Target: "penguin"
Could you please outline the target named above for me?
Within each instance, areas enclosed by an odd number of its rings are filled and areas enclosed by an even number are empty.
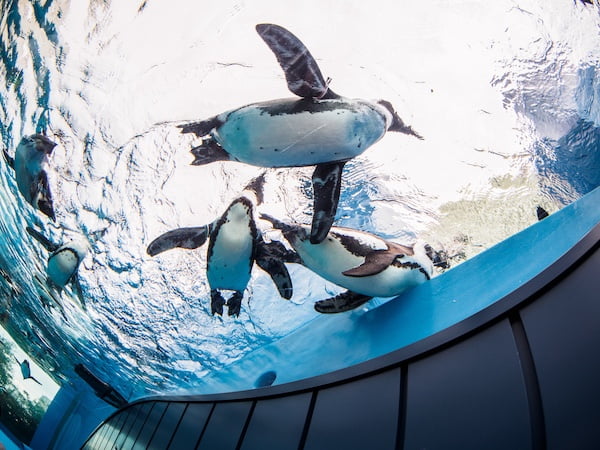
[[[211,294],[211,313],[223,316],[223,306],[228,306],[228,315],[237,317],[240,312],[243,295],[251,276],[251,271],[255,260],[259,267],[269,274],[283,299],[290,299],[293,293],[292,282],[286,267],[279,255],[286,252],[284,244],[275,241],[266,243],[257,229],[254,216],[254,205],[262,203],[262,187],[264,180],[264,174],[251,181],[241,196],[233,200],[226,210],[217,220],[205,226],[174,229],[161,235],[148,245],[147,252],[150,256],[155,256],[167,250],[175,248],[195,249],[201,246],[208,240],[207,263],[206,271]],[[226,302],[221,291],[234,291]]]
[[[79,280],[77,273],[80,265],[89,250],[88,244],[82,239],[71,239],[60,245],[54,243],[40,233],[36,230],[28,226],[25,230],[42,245],[50,254],[48,258],[46,270],[46,283],[48,287],[57,291],[60,293],[69,282],[73,287],[83,309],[85,310],[86,306]]]
[[[217,161],[233,160],[261,167],[287,167],[316,166],[312,176],[314,208],[310,240],[315,245],[324,239],[333,223],[340,195],[342,170],[346,162],[359,155],[383,137],[387,131],[401,132],[422,139],[419,134],[403,122],[389,101],[383,100],[372,101],[342,97],[331,90],[315,60],[301,41],[285,28],[272,24],[258,24],[255,29],[273,52],[285,75],[289,90],[298,97],[259,102],[240,107],[205,120],[179,125],[183,133],[193,133],[203,141],[190,152],[195,156],[192,165],[202,165]]]
[[[93,373],[82,363],[79,363],[74,366],[75,373],[81,377],[83,381],[87,383],[94,391],[97,397],[116,408],[120,408],[127,404],[127,401],[120,392],[108,383],[100,379]]]
[[[442,253],[435,252],[428,244],[419,241],[412,247],[385,240],[373,234],[347,228],[333,227],[323,241],[317,244],[311,243],[308,226],[290,225],[263,213],[261,218],[271,222],[274,228],[279,229],[297,254],[302,265],[329,281],[348,289],[334,297],[318,301],[314,305],[316,311],[323,313],[337,313],[355,309],[375,297],[394,297],[408,289],[429,280],[432,276],[434,266],[448,267]]]
[[[29,379],[33,380],[35,382],[40,385],[42,385],[43,384],[31,375],[31,370],[29,360],[25,359],[21,362],[15,357],[17,364],[19,364],[22,376],[24,380]]]
[[[57,144],[42,134],[35,134],[23,137],[16,149],[14,158],[10,157],[4,149],[4,156],[7,163],[14,171],[17,184],[19,190],[23,196],[33,207],[38,209],[55,222],[55,215],[52,197],[48,181],[48,176],[46,170],[48,163],[48,159]]]
[[[538,205],[536,208],[536,215],[539,222],[549,216],[549,213],[542,207]]]
[[[16,297],[22,295],[23,291],[22,289],[6,270],[0,267],[0,275],[4,280],[9,290],[12,297]]]

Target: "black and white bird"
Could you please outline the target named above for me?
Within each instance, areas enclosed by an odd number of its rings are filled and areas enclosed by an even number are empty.
[[[314,207],[310,240],[314,244],[321,242],[327,234],[334,221],[340,194],[342,169],[347,161],[361,154],[384,136],[387,131],[401,132],[422,139],[420,135],[402,121],[389,101],[356,99],[343,97],[333,92],[324,78],[315,60],[301,41],[285,28],[272,24],[258,24],[255,29],[273,52],[285,74],[289,90],[298,97],[279,99],[250,104],[218,115],[205,120],[190,122],[180,126],[183,133],[193,133],[202,139],[201,144],[190,150],[195,157],[192,165],[202,165],[218,161],[237,161],[261,167],[296,167],[317,165],[312,176]]]

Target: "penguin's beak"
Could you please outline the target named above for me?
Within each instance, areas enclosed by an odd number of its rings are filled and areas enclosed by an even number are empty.
[[[45,136],[40,134],[32,135],[30,139],[34,142],[36,150],[43,152],[48,155],[50,155],[57,144]]]

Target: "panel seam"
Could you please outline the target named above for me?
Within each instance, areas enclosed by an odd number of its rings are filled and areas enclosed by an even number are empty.
[[[236,450],[240,450],[241,447],[245,438],[254,410],[258,401],[254,400],[251,405],[246,419],[242,430],[236,447]]]
[[[543,403],[539,381],[532,352],[525,328],[518,310],[509,315],[509,320],[517,350],[522,372],[526,393],[528,405],[530,421],[532,445],[532,450],[544,450],[547,448],[545,419],[543,408]]]
[[[300,441],[298,446],[298,450],[303,450],[307,439],[308,433],[312,419],[316,402],[318,391],[314,390],[312,394],[308,410]]]
[[[395,446],[396,450],[404,450],[406,431],[406,423],[407,407],[408,403],[407,399],[408,385],[408,364],[402,364],[400,368],[400,380],[398,416],[397,432],[396,437],[396,444]]]
[[[212,405],[211,409],[207,418],[205,422],[202,430],[194,448],[197,450],[205,433],[216,406],[217,402],[213,402]]]

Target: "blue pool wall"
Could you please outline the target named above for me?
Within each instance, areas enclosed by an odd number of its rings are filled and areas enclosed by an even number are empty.
[[[419,341],[368,361],[333,372],[295,382],[239,392],[206,395],[164,396],[142,399],[122,408],[102,423],[82,446],[87,450],[103,450],[115,448],[222,449],[304,450],[332,448],[406,450],[432,448],[471,450],[516,448],[533,450],[560,449],[596,450],[600,439],[600,387],[600,360],[596,357],[600,336],[600,225],[599,221],[593,228],[549,266],[491,305],[465,319]],[[497,276],[511,267],[500,267]]]
[[[346,368],[406,347],[493,307],[496,302],[522,286],[551,265],[587,234],[600,220],[600,187],[577,201],[439,276],[374,309],[329,316],[319,316],[287,336],[253,352],[237,362],[205,378],[196,391],[206,394],[254,389],[263,372],[272,371],[277,375],[274,384],[287,383]]]
[[[64,385],[60,388],[38,426],[30,444],[32,450],[61,449],[74,449],[79,448],[92,431],[105,419],[115,412],[116,408],[99,399],[90,388],[80,383],[76,386]]]

